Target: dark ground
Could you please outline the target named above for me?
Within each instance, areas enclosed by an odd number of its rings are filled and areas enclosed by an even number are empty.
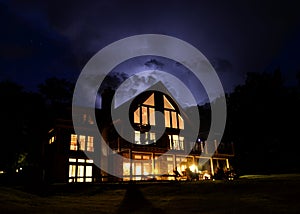
[[[282,174],[280,175],[260,175],[242,176],[239,180],[229,181],[172,182],[170,183],[147,183],[123,184],[69,185],[35,186],[30,187],[18,186],[0,186],[0,213],[66,213],[157,213],[267,213],[300,213],[300,174]]]

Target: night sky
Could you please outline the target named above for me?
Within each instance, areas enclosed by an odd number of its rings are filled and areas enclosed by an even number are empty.
[[[299,55],[300,46],[299,9],[295,1],[175,1],[152,1],[148,0],[116,1],[112,0],[104,1],[12,1],[0,0],[0,21],[1,25],[0,44],[0,80],[10,80],[24,85],[26,90],[36,90],[37,86],[50,77],[65,78],[75,82],[83,67],[92,56],[102,48],[115,41],[126,37],[141,34],[163,34],[173,36],[188,42],[200,50],[211,62],[219,75],[226,92],[232,91],[235,86],[243,83],[247,72],[258,71],[258,72],[271,71],[279,67],[282,71],[287,85],[296,84],[295,73],[300,70]]]

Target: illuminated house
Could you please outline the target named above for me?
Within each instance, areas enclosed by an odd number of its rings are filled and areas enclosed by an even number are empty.
[[[161,83],[158,83],[163,92],[154,91],[150,89],[127,102],[131,103],[129,111],[129,119],[133,128],[132,133],[127,133],[131,141],[125,140],[117,132],[112,124],[117,123],[122,127],[122,120],[112,121],[110,117],[110,108],[113,92],[107,92],[102,95],[102,109],[96,111],[96,115],[97,121],[92,121],[90,115],[86,114],[85,109],[80,110],[82,127],[79,127],[80,133],[75,134],[71,120],[57,120],[57,124],[49,133],[49,142],[47,146],[47,164],[46,177],[53,182],[97,182],[108,181],[114,177],[96,167],[97,161],[103,161],[114,170],[114,174],[118,174],[125,180],[148,180],[153,179],[160,180],[174,180],[174,175],[173,170],[176,168],[183,176],[188,167],[193,171],[201,172],[201,174],[213,175],[218,167],[226,169],[231,168],[230,159],[233,155],[232,145],[220,144],[211,158],[207,145],[210,144],[217,147],[217,141],[208,142],[204,140],[207,132],[200,130],[198,137],[191,139],[186,134],[185,130],[194,128],[186,115],[182,114],[181,108],[174,100],[168,91]],[[97,154],[101,153],[100,139],[96,139],[96,134],[89,128],[95,125],[97,124],[105,141],[113,151],[106,160],[100,160]],[[114,158],[117,154],[126,158],[121,161]],[[160,112],[164,119],[161,123],[156,112]],[[117,108],[122,109],[124,105],[122,105]],[[187,156],[186,151],[190,151]],[[113,179],[120,180],[119,178]]]

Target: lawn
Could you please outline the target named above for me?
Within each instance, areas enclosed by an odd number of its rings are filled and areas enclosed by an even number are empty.
[[[73,185],[55,185],[44,187],[39,187],[31,188],[18,186],[12,187],[0,186],[0,213],[41,213],[45,214],[50,213],[158,213],[268,213],[300,213],[300,174],[292,175],[276,175],[244,176],[237,180],[231,181],[212,181],[190,182],[152,183],[121,184]]]

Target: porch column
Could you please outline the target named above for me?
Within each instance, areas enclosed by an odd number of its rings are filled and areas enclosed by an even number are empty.
[[[213,164],[213,160],[214,159],[210,158],[211,172],[212,176],[214,176],[214,169]]]
[[[152,160],[152,170],[153,178],[155,178],[155,173],[156,175],[155,171],[155,167],[156,169],[155,164],[155,155],[156,154],[152,153],[152,158],[151,156]]]
[[[132,151],[133,150],[129,149],[129,153],[130,165],[130,181],[132,181]]]
[[[230,160],[226,159],[226,166],[228,170],[230,168],[229,161]]]

